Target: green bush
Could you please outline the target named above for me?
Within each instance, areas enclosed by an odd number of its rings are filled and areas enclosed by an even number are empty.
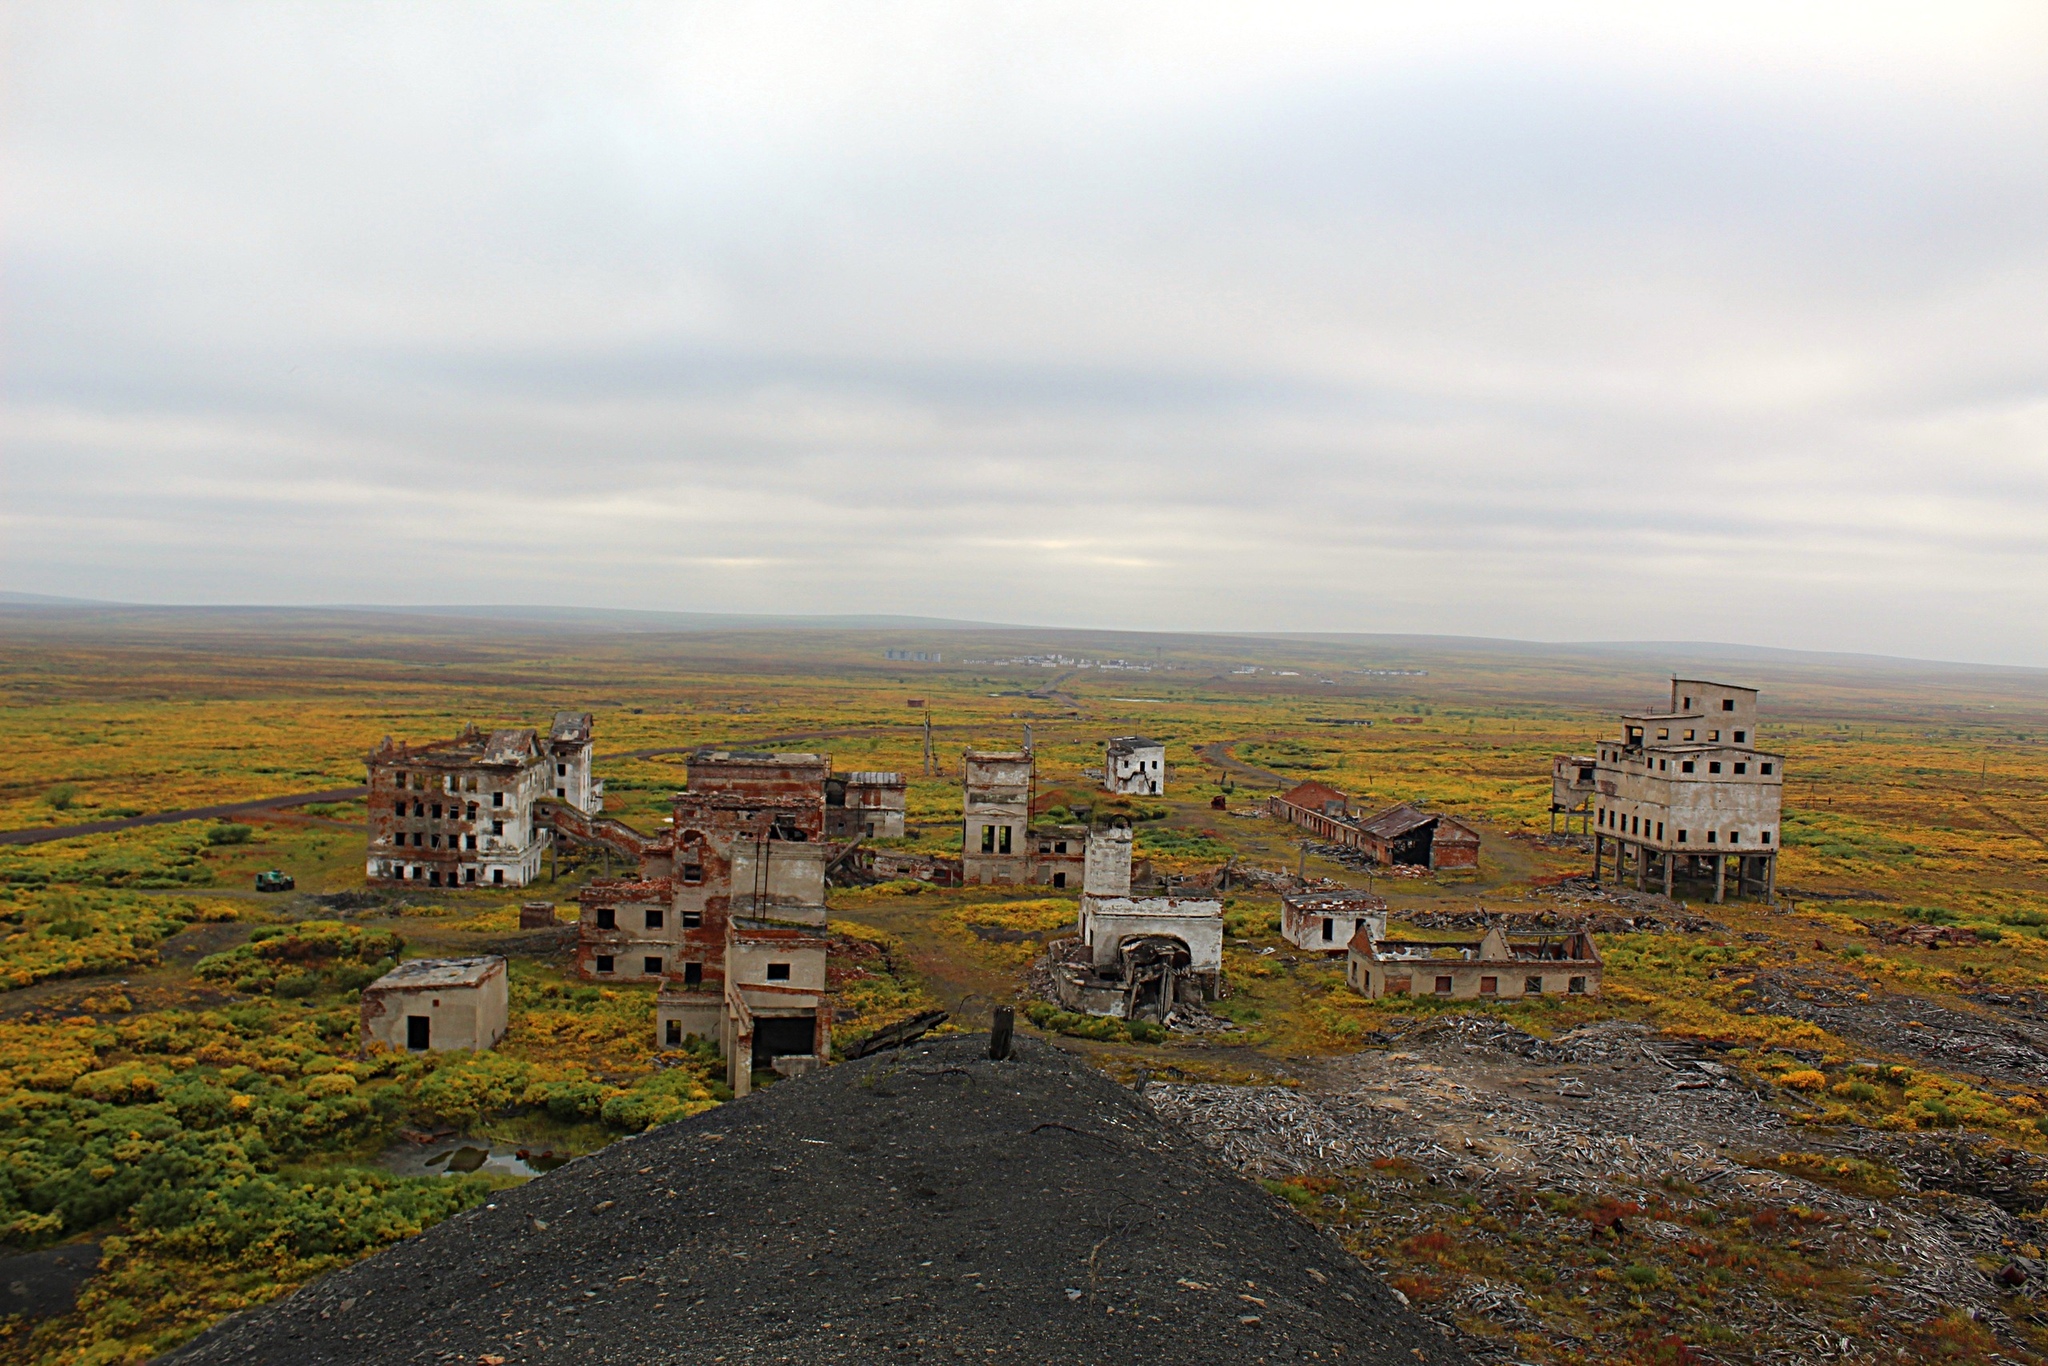
[[[238,845],[248,843],[254,834],[254,827],[244,824],[229,822],[222,822],[211,827],[206,833],[206,842],[213,846]]]
[[[76,784],[65,782],[56,784],[46,791],[43,800],[52,810],[67,811],[74,803],[78,795],[78,788]]]

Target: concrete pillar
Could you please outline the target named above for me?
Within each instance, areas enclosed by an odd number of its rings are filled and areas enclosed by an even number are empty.
[[[1644,891],[1647,871],[1648,849],[1643,843],[1637,842],[1634,847],[1635,859],[1635,876],[1636,888],[1639,892]]]
[[[1673,890],[1673,854],[1667,849],[1661,854],[1662,870],[1663,892],[1667,899],[1671,897]]]
[[[1724,903],[1725,883],[1725,854],[1717,853],[1714,856],[1715,868],[1715,882],[1714,903],[1718,905]]]
[[[1601,880],[1601,868],[1604,855],[1604,834],[1594,833],[1594,855],[1592,875],[1592,883],[1597,886]]]
[[[1775,905],[1775,870],[1776,854],[1774,852],[1765,856],[1765,897],[1770,904]]]

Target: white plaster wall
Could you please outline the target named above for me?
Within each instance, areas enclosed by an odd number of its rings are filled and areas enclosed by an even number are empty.
[[[1221,902],[1216,900],[1186,900],[1110,898],[1084,898],[1080,931],[1090,948],[1093,961],[1098,968],[1115,964],[1121,944],[1132,938],[1155,934],[1177,937],[1189,947],[1193,972],[1220,971],[1223,931]]]

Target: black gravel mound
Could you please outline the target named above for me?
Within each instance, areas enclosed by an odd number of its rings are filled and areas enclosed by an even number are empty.
[[[1020,1040],[1016,1059],[987,1062],[985,1036],[937,1040],[779,1084],[748,1099],[610,1146],[268,1307],[224,1322],[168,1359],[180,1366],[306,1366],[310,1363],[664,1363],[977,1361],[1050,1363],[1461,1362],[1462,1356],[1330,1239],[1158,1120],[1137,1097],[1057,1050]]]

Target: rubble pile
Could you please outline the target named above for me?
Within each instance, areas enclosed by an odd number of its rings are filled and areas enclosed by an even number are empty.
[[[1438,1017],[1397,1021],[1360,1053],[1304,1067],[1295,1086],[1235,1087],[1152,1083],[1143,1092],[1153,1108],[1241,1171],[1325,1191],[1316,1211],[1385,1272],[1407,1264],[1400,1249],[1426,1245],[1447,1223],[1493,1251],[1429,1266],[1433,1296],[1422,1312],[1462,1331],[1474,1359],[1530,1360],[1513,1335],[1542,1333],[1566,1359],[1606,1358],[1628,1345],[1595,1310],[1561,1316],[1552,1281],[1580,1274],[1543,1256],[1548,1238],[1583,1246],[1591,1224],[1624,1264],[1626,1247],[1666,1247],[1684,1259],[1709,1230],[1761,1211],[1753,1238],[1775,1237],[1778,1254],[1857,1287],[1866,1333],[1846,1341],[1819,1305],[1785,1298],[1762,1285],[1722,1282],[1714,1312],[1756,1359],[1810,1359],[1815,1336],[1828,1332],[1828,1356],[1866,1357],[1877,1342],[1907,1340],[1918,1325],[1961,1312],[2016,1347],[2001,1295],[2043,1276],[2042,1265],[2019,1255],[2048,1196],[2048,1160],[1961,1136],[1799,1128],[1772,1102],[1786,1097],[1728,1065],[1716,1046],[1662,1037],[1638,1024],[1606,1020],[1545,1041],[1492,1018]],[[1798,1172],[1853,1158],[1896,1177],[1889,1195],[1813,1181]],[[1462,1269],[1477,1264],[1512,1267],[1523,1283]]]

